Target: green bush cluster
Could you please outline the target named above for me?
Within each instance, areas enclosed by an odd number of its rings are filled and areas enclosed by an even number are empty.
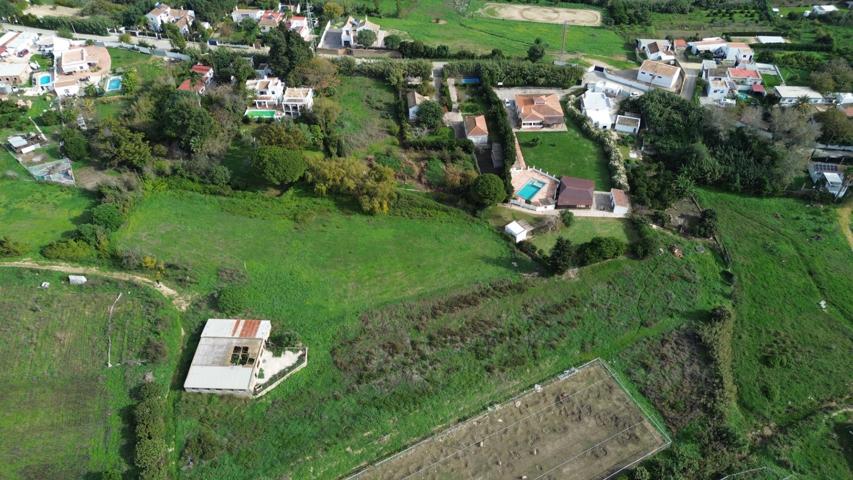
[[[27,249],[26,245],[21,242],[16,241],[7,236],[2,236],[4,237],[0,237],[0,257],[13,257],[22,255]]]
[[[450,62],[445,67],[445,73],[449,76],[467,76],[478,77],[484,85],[495,85],[499,83],[506,87],[517,86],[534,86],[568,88],[577,84],[582,77],[584,72],[582,68],[575,66],[561,66],[545,63],[533,63],[526,61],[502,60],[469,60]]]
[[[134,464],[139,473],[139,477],[144,480],[163,480],[170,478],[168,446],[166,439],[166,426],[165,419],[166,403],[164,395],[159,386],[154,383],[144,383],[140,389],[140,400],[134,409],[135,433],[136,438]]]

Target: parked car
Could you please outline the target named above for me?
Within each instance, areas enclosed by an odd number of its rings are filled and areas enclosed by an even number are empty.
[[[19,51],[17,54],[18,57],[22,57],[26,56],[29,52],[28,48],[23,50]]]
[[[216,46],[219,44],[218,40],[213,39],[209,39],[211,40],[208,40],[208,45],[215,46]]]

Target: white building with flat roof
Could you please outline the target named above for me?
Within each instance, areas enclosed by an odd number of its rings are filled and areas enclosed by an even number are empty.
[[[285,116],[293,118],[300,116],[303,112],[312,110],[313,106],[313,88],[297,88],[287,87],[283,95],[282,102],[282,110]]]
[[[651,60],[645,60],[641,66],[637,75],[637,80],[647,83],[651,85],[668,89],[674,89],[677,84],[682,70],[677,66]]]
[[[792,106],[797,105],[802,99],[805,103],[812,104],[818,104],[829,103],[823,95],[816,91],[808,87],[798,86],[787,86],[779,85],[774,88],[774,92],[780,99],[779,106]]]
[[[247,397],[253,396],[261,357],[265,348],[265,343],[271,333],[271,323],[267,320],[209,319],[203,330],[184,384],[185,391],[199,393],[226,394]]]

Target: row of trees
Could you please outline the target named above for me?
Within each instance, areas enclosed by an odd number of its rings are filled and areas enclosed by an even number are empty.
[[[448,76],[468,76],[479,77],[482,83],[489,85],[501,84],[508,87],[513,86],[534,86],[568,88],[578,84],[584,73],[582,67],[572,66],[564,67],[551,64],[509,60],[469,60],[450,62],[445,67],[445,71]]]

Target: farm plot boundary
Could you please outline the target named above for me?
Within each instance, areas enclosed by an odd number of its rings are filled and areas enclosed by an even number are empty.
[[[544,384],[538,385],[475,417],[457,424],[350,476],[348,480],[389,479],[486,478],[510,478],[592,480],[610,478],[670,445],[671,440],[664,429],[632,396],[608,365],[600,358],[568,370]]]
[[[602,22],[601,12],[590,9],[577,9],[498,3],[487,3],[478,13],[485,17],[504,20],[526,21],[531,22],[555,24],[564,24],[579,26],[600,26]]]

